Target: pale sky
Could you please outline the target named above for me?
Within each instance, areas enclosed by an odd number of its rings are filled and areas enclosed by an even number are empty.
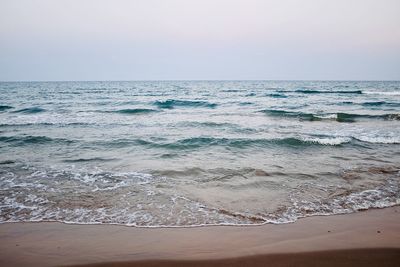
[[[400,0],[199,0],[0,0],[0,80],[217,80],[222,79],[277,80],[400,80]]]

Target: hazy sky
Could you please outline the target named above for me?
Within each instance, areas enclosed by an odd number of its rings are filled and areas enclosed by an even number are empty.
[[[155,0],[0,0],[0,80],[131,80],[188,79],[314,79],[400,80],[400,0]]]

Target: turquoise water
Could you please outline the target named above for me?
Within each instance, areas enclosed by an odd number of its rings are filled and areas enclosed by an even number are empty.
[[[237,224],[288,223],[307,216],[348,213],[371,208],[387,207],[400,204],[400,82],[222,81],[140,81],[132,82],[0,82],[0,222],[33,221],[59,221],[75,223],[109,223],[150,227]]]

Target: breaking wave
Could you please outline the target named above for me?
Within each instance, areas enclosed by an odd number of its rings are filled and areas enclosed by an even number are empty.
[[[369,114],[360,114],[342,113],[344,112],[321,114],[315,114],[302,112],[279,110],[262,110],[260,111],[272,117],[280,117],[295,118],[306,121],[314,121],[329,120],[333,120],[339,122],[354,122],[358,119],[373,119],[394,120],[400,120],[400,113],[390,114],[375,115]]]
[[[329,185],[307,182],[292,188],[288,188],[288,201],[272,210],[263,212],[243,211],[208,203],[163,189],[173,186],[173,180],[151,174],[136,172],[105,172],[100,170],[92,172],[80,170],[38,169],[33,167],[26,166],[15,171],[12,167],[0,171],[0,183],[3,194],[7,194],[0,205],[0,223],[13,222],[26,222],[55,221],[79,224],[117,224],[141,227],[182,227],[212,225],[255,225],[271,223],[276,224],[290,223],[304,217],[350,213],[362,210],[400,205],[400,186],[398,177],[399,169],[392,167],[372,167],[366,170],[351,170],[342,174],[342,178],[350,181],[359,174],[376,175],[381,183],[366,189],[356,189],[346,186]]]

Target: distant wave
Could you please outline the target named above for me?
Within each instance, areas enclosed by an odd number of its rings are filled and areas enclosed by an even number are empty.
[[[93,157],[95,158],[84,158],[72,159],[64,160],[64,162],[70,163],[87,162],[95,161],[100,162],[112,161],[115,159],[110,159],[98,157]]]
[[[288,93],[310,94],[361,94],[364,92],[361,90],[321,90],[303,89],[299,89],[297,90],[291,90],[293,91],[287,90],[278,90],[278,92],[283,93],[287,92]]]
[[[97,125],[96,123],[82,122],[65,122],[59,121],[61,122],[44,122],[24,123],[3,123],[5,124],[0,123],[0,127],[21,127],[38,126],[82,126]]]
[[[384,106],[399,107],[400,105],[400,103],[391,102],[381,101],[377,101],[373,102],[365,102],[360,105],[368,107],[373,106]]]
[[[0,111],[4,111],[10,109],[14,108],[12,106],[4,105],[0,105]]]
[[[316,120],[320,120],[322,119],[310,113],[298,112],[281,110],[267,109],[265,110],[264,110],[259,111],[268,115],[268,116],[277,117],[290,117],[297,118],[303,120],[312,121]]]
[[[207,127],[214,128],[227,127],[231,127],[235,128],[240,126],[239,125],[231,123],[227,123],[223,122],[219,123],[220,122],[212,122],[210,121],[206,122],[188,121],[187,122],[183,122],[179,123],[179,125],[193,127]]]
[[[381,106],[386,104],[388,102],[382,101],[376,101],[374,102],[365,102],[360,105],[364,106],[368,106],[366,107],[371,106]]]
[[[345,105],[360,105],[366,107],[379,107],[383,106],[390,107],[400,107],[400,103],[393,102],[379,101],[362,102],[344,101],[343,102],[339,102],[338,104]]]
[[[362,94],[362,91],[360,90],[348,90],[332,91],[328,91],[310,90],[296,90],[297,93],[312,94]]]
[[[358,118],[375,119],[394,120],[400,120],[400,114],[390,114],[376,115],[358,114],[340,113],[336,113],[336,121],[341,122],[353,122]]]
[[[252,92],[253,93],[249,93],[244,96],[248,97],[256,96],[256,93]]]
[[[224,90],[221,90],[221,92],[240,92],[243,90],[233,89],[228,89]]]
[[[239,105],[244,106],[252,105],[255,103],[251,102],[240,102]]]
[[[283,90],[278,92],[291,92],[305,94],[363,94],[382,95],[390,95],[394,96],[396,95],[400,95],[400,91],[374,91],[354,90],[314,90],[301,89],[297,90],[291,91],[287,91]]]
[[[400,120],[400,114],[386,114],[380,115],[358,114],[345,113],[341,112],[337,113],[320,114],[316,114],[301,112],[289,111],[281,110],[260,110],[269,116],[276,117],[282,117],[297,118],[301,120],[310,121],[333,120],[339,122],[355,122],[357,118],[372,119],[397,120]]]
[[[277,92],[282,93],[288,93],[309,94],[362,94],[381,95],[396,96],[400,95],[400,91],[376,91],[356,90],[323,90],[303,89],[299,89],[297,90],[277,90]]]
[[[134,108],[136,109],[123,109],[115,111],[113,112],[117,113],[130,115],[129,114],[133,115],[136,114],[145,114],[157,112],[159,111],[152,109],[138,108]]]
[[[38,107],[29,107],[31,108],[26,108],[14,111],[14,113],[33,114],[38,113],[46,111],[45,109]]]
[[[160,101],[155,101],[154,104],[155,105],[160,108],[165,109],[172,109],[176,107],[199,107],[214,108],[218,105],[217,104],[204,101],[196,101],[182,100],[178,100],[168,99],[170,100]]]
[[[287,98],[287,96],[283,94],[275,93],[273,93],[271,94],[266,95],[273,98]]]
[[[369,107],[378,106],[382,106],[388,103],[384,101],[374,101],[372,102],[365,102],[361,104],[362,106]]]
[[[52,138],[44,136],[0,136],[0,142],[9,143],[16,145],[22,145],[37,144],[58,143],[72,143],[73,141],[67,139],[59,138]]]
[[[0,165],[3,165],[14,164],[15,162],[11,160],[4,160],[6,161],[2,161],[1,160]]]

